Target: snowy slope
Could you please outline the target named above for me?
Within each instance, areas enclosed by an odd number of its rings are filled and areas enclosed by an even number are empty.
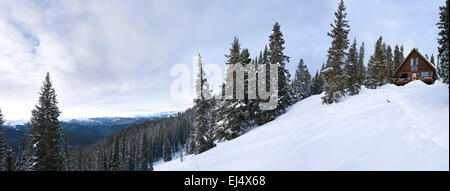
[[[241,136],[231,141],[220,143],[214,148],[199,155],[188,155],[182,163],[179,159],[155,165],[155,170],[449,170],[449,95],[448,86],[438,82],[433,85],[426,85],[419,81],[414,81],[400,88],[394,85],[386,85],[375,90],[363,89],[359,95],[346,97],[339,103],[326,106],[321,104],[320,96],[312,96],[292,106],[288,112],[270,123],[256,128]]]

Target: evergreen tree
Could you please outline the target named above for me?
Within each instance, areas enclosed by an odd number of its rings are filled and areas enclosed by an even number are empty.
[[[432,53],[430,60],[430,64],[431,63],[436,67],[434,56]]]
[[[111,157],[110,168],[111,171],[117,171],[121,170],[119,168],[120,159],[119,142],[118,137],[116,137],[114,143],[114,149]]]
[[[127,152],[126,140],[125,135],[122,135],[122,138],[120,144],[120,152],[119,156],[120,160],[119,165],[119,169],[122,170],[122,171],[127,169],[128,159]]]
[[[244,72],[244,100],[239,99],[235,100],[239,104],[241,105],[238,112],[239,115],[243,115],[242,116],[237,118],[244,118],[243,123],[241,125],[241,132],[254,124],[253,118],[251,118],[251,113],[253,109],[250,106],[249,92],[252,92],[256,90],[254,89],[249,89],[249,83],[255,83],[255,81],[250,81],[248,72]],[[247,48],[242,49],[242,50],[240,54],[240,62],[243,66],[247,66],[250,64],[251,67],[254,67],[254,64],[252,64],[252,59],[251,60],[249,52]]]
[[[383,85],[386,81],[385,82],[386,78],[387,62],[386,64],[387,59],[385,45],[382,41],[382,37],[380,36],[376,43],[374,55],[372,56],[369,63],[371,64],[368,69],[366,85],[369,88],[375,89],[377,87]]]
[[[240,135],[249,125],[248,119],[248,115],[247,107],[244,100],[238,99],[236,90],[237,82],[238,84],[236,73],[228,69],[228,66],[232,66],[239,63],[248,64],[249,58],[249,54],[241,56],[240,44],[238,38],[235,37],[229,54],[225,55],[227,59],[226,63],[227,67],[226,75],[227,81],[224,85],[225,89],[233,90],[233,96],[229,95],[222,102],[216,105],[220,108],[215,109],[218,116],[219,116],[215,122],[215,133],[216,139],[220,141],[224,139],[229,140],[234,138]],[[205,149],[199,149],[197,153],[205,151]],[[248,50],[241,52],[245,54]],[[204,107],[208,108],[206,103]],[[210,147],[214,145],[209,145]],[[208,111],[207,109],[204,111]]]
[[[266,45],[262,53],[260,53],[260,57],[258,60],[258,67],[265,67],[266,71],[265,79],[263,79],[263,74],[259,75],[258,73],[258,80],[262,81],[261,82],[261,85],[266,87],[266,91],[270,89],[270,64],[269,56],[270,56],[268,47]],[[266,123],[272,120],[276,117],[274,110],[258,110],[258,111],[256,115],[256,120],[255,120],[257,125],[261,125]],[[259,101],[261,102],[265,102],[268,100],[262,100],[260,97]]]
[[[141,170],[143,171],[147,171],[148,169],[149,158],[148,149],[147,136],[147,132],[146,134],[145,130],[142,136],[141,149],[141,160],[142,164],[141,165]]]
[[[164,137],[163,146],[163,156],[164,162],[170,161],[172,159],[171,146],[168,136],[166,136]]]
[[[17,157],[15,167],[17,168],[14,170],[19,171],[24,171],[28,170],[27,165],[27,158],[25,148],[25,140],[23,139],[21,139],[20,144],[18,155]]]
[[[16,161],[15,160],[15,156],[13,148],[12,149],[11,144],[8,144],[6,148],[6,152],[5,165],[5,171],[14,171],[16,169],[15,165]]]
[[[63,166],[65,171],[69,171],[73,170],[72,164],[73,166],[73,161],[71,159],[70,150],[70,146],[68,141],[68,137],[67,133],[64,137],[64,144],[63,157],[62,155],[63,161]]]
[[[334,24],[331,24],[332,30],[328,34],[332,39],[331,47],[329,48],[328,53],[326,68],[322,70],[324,82],[323,89],[325,91],[325,95],[322,99],[322,102],[326,104],[337,103],[341,97],[345,95],[345,77],[343,69],[347,53],[345,51],[348,47],[349,43],[348,36],[349,30],[350,32],[348,21],[346,18],[347,15],[343,0],[341,0],[339,4],[338,9],[335,13],[336,19],[334,20]]]
[[[62,155],[63,157],[63,149],[61,148],[62,138],[62,128],[58,119],[60,112],[57,106],[56,94],[51,82],[49,74],[48,72],[41,88],[39,101],[32,112],[32,116],[29,125],[28,134],[32,152],[32,169],[40,171],[49,171],[64,170]]]
[[[0,108],[0,171],[5,171],[6,169],[6,150],[6,141],[4,137],[3,136],[4,131],[3,126],[4,126],[3,115]]]
[[[289,57],[283,54],[285,48],[284,46],[285,40],[283,39],[283,35],[280,29],[280,25],[276,22],[273,27],[272,33],[269,37],[269,60],[270,64],[278,64],[278,104],[275,113],[276,117],[277,116],[285,112],[286,108],[293,103],[293,97],[292,92],[290,88],[290,76],[289,72],[286,68],[286,64],[289,63]]]
[[[306,65],[304,63],[303,59],[300,59],[294,78],[294,79],[291,86],[292,86],[293,98],[296,102],[301,100],[311,95],[311,76],[308,70]]]
[[[400,47],[400,64],[399,64],[400,66],[401,62],[405,60],[404,53],[404,48],[402,44]]]
[[[394,48],[393,62],[392,67],[392,71],[391,76],[393,77],[395,70],[400,66],[402,61],[401,58],[403,56],[399,55],[401,54],[400,49],[398,45],[397,44]]]
[[[198,67],[199,71],[198,78],[196,81],[196,94],[197,92],[196,98],[194,101],[194,121],[193,125],[196,133],[193,138],[195,141],[195,153],[198,154],[207,150],[212,147],[211,143],[213,142],[211,136],[207,136],[212,127],[213,120],[211,115],[212,113],[211,111],[213,106],[211,102],[212,98],[208,83],[205,76],[206,75],[203,69],[201,57],[202,56],[198,55]]]
[[[387,67],[386,74],[386,83],[388,83],[392,81],[392,77],[395,69],[394,70],[393,63],[393,56],[392,49],[390,45],[387,45],[386,50],[386,63]]]
[[[317,70],[316,72],[313,78],[312,77],[311,91],[311,95],[316,95],[321,93],[319,89],[320,84],[320,80],[319,73]]]
[[[363,41],[360,47],[358,59],[357,72],[358,79],[357,82],[360,88],[364,83],[365,76],[366,72],[366,69],[364,65],[365,49],[365,45]]]
[[[446,6],[443,6],[439,7],[440,11],[440,20],[437,24],[439,31],[440,29],[439,33],[438,44],[439,44],[438,51],[438,58],[440,65],[441,74],[440,75],[444,83],[450,84],[449,83],[449,42],[449,8],[449,0],[446,0],[445,5]]]
[[[345,70],[347,81],[346,79],[347,84],[346,89],[347,87],[347,90],[350,95],[354,95],[358,94],[360,90],[360,86],[361,86],[359,82],[360,77],[360,73],[358,65],[359,63],[358,56],[356,39],[355,38],[353,43],[350,47],[347,59]]]

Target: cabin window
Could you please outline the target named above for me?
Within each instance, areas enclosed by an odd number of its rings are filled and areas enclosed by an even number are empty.
[[[412,67],[414,63],[414,59],[412,57],[411,60],[410,64]]]
[[[413,72],[417,71],[417,66],[412,66],[412,70]]]
[[[429,72],[422,72],[421,75],[421,77],[425,77],[429,76]]]
[[[416,67],[419,63],[419,60],[420,59],[416,58]]]
[[[400,78],[408,78],[408,74],[406,73],[402,73],[400,76]]]

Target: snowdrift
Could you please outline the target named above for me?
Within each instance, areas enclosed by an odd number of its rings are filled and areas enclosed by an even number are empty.
[[[437,82],[433,85],[427,85],[418,80],[404,86],[386,85],[374,90],[363,88],[359,95],[345,97],[339,104],[322,105],[320,95],[310,97],[292,106],[288,112],[275,120],[252,130],[245,134],[231,141],[220,143],[214,148],[201,154],[186,156],[183,162],[178,159],[168,162],[155,165],[155,170],[291,170],[444,170],[449,171],[449,94],[448,85]]]

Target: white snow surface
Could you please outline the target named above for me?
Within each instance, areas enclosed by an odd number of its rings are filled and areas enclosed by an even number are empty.
[[[203,171],[214,170],[237,170],[241,171],[254,170],[388,170],[449,170],[449,86],[438,81],[433,85],[427,85],[417,80],[404,86],[386,85],[373,90],[363,88],[359,95],[345,97],[337,104],[321,105],[321,95],[312,96],[297,103],[290,108],[288,112],[275,120],[259,127],[253,129],[241,136],[230,141],[219,143],[216,147],[198,155],[187,155],[182,162],[176,158],[171,161],[155,165],[155,170],[199,170]]]

